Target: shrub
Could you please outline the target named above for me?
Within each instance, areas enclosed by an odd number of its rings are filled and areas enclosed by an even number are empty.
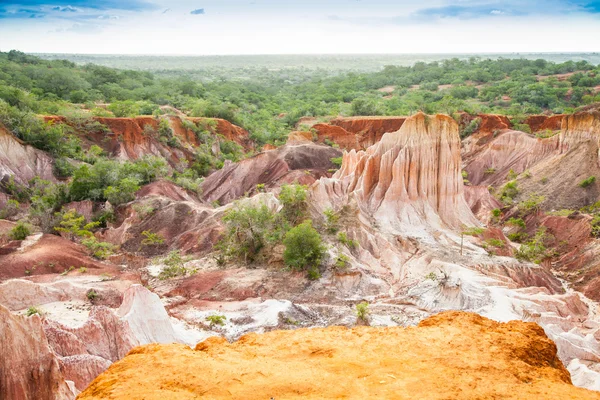
[[[517,181],[512,180],[506,183],[502,189],[499,195],[500,200],[505,204],[512,204],[514,198],[518,195],[519,191]]]
[[[579,186],[583,188],[586,188],[592,185],[596,181],[596,177],[594,176],[590,176],[579,183]]]
[[[518,175],[513,169],[510,169],[507,175],[507,180],[511,181],[516,179]]]
[[[468,125],[466,125],[462,132],[460,134],[461,138],[465,138],[465,137],[469,136],[478,130],[481,122],[481,118],[477,118],[473,119]]]
[[[93,222],[87,223],[84,216],[79,214],[74,210],[72,209],[62,214],[62,219],[59,224],[61,226],[54,228],[58,232],[63,233],[71,240],[79,238],[93,237],[92,229],[96,228],[99,224],[99,222]]]
[[[20,204],[17,200],[11,199],[9,199],[2,210],[0,210],[0,219],[3,219],[10,218],[17,215],[19,213],[20,209]]]
[[[260,251],[267,243],[267,237],[271,232],[274,219],[274,215],[265,204],[255,205],[238,203],[224,214],[223,219],[226,230],[225,235],[218,245],[218,247],[226,258],[235,258],[244,260],[245,263],[250,263],[254,261]]]
[[[166,257],[162,258],[161,261],[165,266],[159,275],[159,279],[163,280],[167,279],[186,275],[188,271],[184,265],[188,260],[188,258],[182,256],[179,250],[174,250],[169,252]]]
[[[118,182],[117,186],[108,186],[104,191],[104,196],[112,205],[117,206],[135,200],[135,194],[140,188],[138,179],[132,177],[128,177],[123,179]]]
[[[532,133],[531,128],[529,125],[522,123],[516,123],[518,124],[514,124],[513,129],[519,131],[528,133]]]
[[[336,158],[331,158],[331,162],[338,168],[340,168],[342,164],[343,157],[334,157]]]
[[[283,206],[282,211],[284,218],[293,225],[295,225],[305,217],[308,208],[307,197],[308,197],[306,185],[292,184],[290,185],[282,185],[279,198]]]
[[[349,257],[344,254],[339,254],[336,259],[334,265],[334,269],[339,270],[344,270],[348,268]]]
[[[517,232],[515,233],[511,233],[507,235],[508,239],[514,242],[521,243],[528,239],[528,235],[524,232]]]
[[[496,171],[496,169],[492,167],[488,168],[483,172],[486,174],[494,174]]]
[[[141,234],[144,238],[141,242],[142,245],[149,246],[153,246],[160,245],[164,243],[165,239],[161,234],[152,232],[148,230],[146,230],[141,233]]]
[[[283,243],[286,247],[283,255],[284,263],[292,268],[296,270],[314,270],[318,268],[321,262],[325,249],[322,243],[320,235],[312,226],[312,222],[308,220],[291,229],[285,236]]]
[[[425,280],[426,279],[434,281],[437,281],[437,276],[435,272],[431,272],[425,276]]]
[[[327,233],[334,234],[339,230],[339,223],[340,215],[330,208],[329,208],[324,211],[324,214],[326,219],[325,228],[327,232]]]
[[[36,314],[42,316],[42,310],[35,306],[31,306],[27,309],[26,314],[28,317],[32,316]]]
[[[521,202],[518,205],[519,212],[523,215],[526,215],[532,212],[536,212],[540,209],[540,205],[545,201],[545,197],[540,195],[535,194],[531,194],[528,199]]]
[[[520,260],[526,260],[538,264],[545,259],[553,255],[546,247],[549,242],[555,238],[552,235],[548,233],[546,227],[541,227],[536,232],[535,236],[520,247],[515,254],[515,257]]]
[[[485,241],[485,244],[494,247],[498,248],[502,248],[506,245],[505,244],[502,240],[494,238],[490,238]]]
[[[214,327],[216,325],[222,326],[225,324],[226,318],[224,315],[211,315],[206,317],[206,321],[210,322],[210,327]]]
[[[93,302],[99,298],[99,294],[93,289],[91,289],[87,292],[86,296],[88,300],[93,303]]]
[[[338,241],[349,248],[352,249],[356,248],[358,246],[358,242],[355,240],[349,238],[346,232],[339,232],[337,236]]]
[[[464,235],[473,236],[478,236],[484,233],[485,229],[480,227],[470,227],[466,229],[463,232]]]
[[[57,178],[66,178],[72,176],[75,170],[75,168],[68,159],[64,158],[57,158],[54,162],[53,170],[54,174]]]
[[[368,323],[369,319],[370,312],[369,307],[369,303],[365,301],[363,301],[355,306],[355,313],[357,317],[357,321],[358,320],[364,323]]]
[[[515,218],[513,217],[509,219],[508,220],[506,223],[508,225],[516,226],[517,227],[524,228],[527,226],[522,218]]]
[[[90,237],[83,240],[82,243],[92,254],[96,258],[103,260],[114,254],[115,247],[113,244],[106,242],[100,242],[94,237]]]
[[[8,235],[10,239],[15,240],[23,240],[27,238],[32,232],[31,231],[31,227],[26,223],[22,221],[20,221],[10,230],[9,235]]]
[[[591,222],[590,223],[592,228],[591,233],[592,236],[598,238],[600,238],[600,215],[595,215]]]

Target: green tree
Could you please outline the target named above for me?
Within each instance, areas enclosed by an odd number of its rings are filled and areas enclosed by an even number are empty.
[[[314,229],[310,220],[307,220],[287,232],[284,239],[285,250],[283,255],[284,263],[294,269],[299,270],[306,270],[310,272],[312,276],[318,277],[317,271],[325,251],[325,247],[322,243],[321,237],[318,232]]]
[[[255,204],[243,204],[237,203],[234,207],[226,212],[223,218],[226,229],[225,235],[219,244],[219,247],[226,257],[242,259],[244,262],[249,263],[253,262],[262,248],[267,244],[269,234],[273,227],[274,215],[265,204],[253,205]]]

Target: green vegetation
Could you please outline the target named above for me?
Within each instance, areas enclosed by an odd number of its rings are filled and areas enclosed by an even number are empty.
[[[536,232],[533,238],[522,244],[514,256],[518,259],[533,262],[537,264],[541,263],[545,259],[554,255],[552,251],[548,250],[547,247],[554,239],[553,235],[549,234],[545,227],[540,227]]]
[[[590,176],[579,183],[579,186],[583,188],[586,188],[590,186],[595,183],[596,179],[596,177],[594,176]]]
[[[27,309],[26,314],[29,318],[30,317],[37,314],[38,315],[42,316],[43,315],[42,310],[35,306],[31,306]]]
[[[470,227],[466,229],[463,232],[464,235],[473,236],[478,236],[484,233],[485,231],[485,229],[480,227]]]
[[[337,236],[338,241],[343,245],[347,246],[349,249],[353,249],[357,247],[359,243],[355,240],[349,238],[346,232],[339,232]]]
[[[508,225],[509,225],[522,228],[524,229],[527,226],[522,218],[517,218],[511,217],[513,218],[508,219],[506,223]]]
[[[513,203],[514,199],[516,198],[519,193],[518,185],[516,180],[514,180],[506,183],[502,188],[498,196],[500,201],[505,204],[509,205]]]
[[[307,220],[287,232],[283,241],[285,248],[283,256],[284,263],[288,266],[296,270],[303,270],[308,271],[310,279],[318,279],[320,276],[318,269],[320,265],[325,249],[319,234],[312,226],[311,220]]]
[[[357,320],[363,323],[368,323],[369,321],[370,310],[369,309],[369,303],[365,301],[355,305],[355,313],[357,317]]]
[[[209,322],[211,328],[218,325],[218,326],[222,326],[225,324],[226,318],[224,315],[211,315],[206,317],[206,321]]]
[[[226,230],[223,238],[218,245],[219,248],[226,258],[231,258],[241,260],[248,264],[254,261],[262,248],[266,245],[269,240],[269,236],[272,232],[273,223],[275,216],[265,204],[258,205],[237,203],[235,206],[226,212],[222,219],[225,225]]]
[[[197,272],[193,270],[188,271],[184,265],[190,259],[183,256],[179,250],[173,250],[164,257],[158,261],[165,265],[159,275],[159,279],[164,280],[177,277],[183,276],[187,274],[188,272],[193,273]]]
[[[331,162],[336,165],[337,168],[340,168],[342,164],[343,157],[334,157],[336,158],[331,158]]]
[[[100,297],[99,295],[94,289],[90,289],[86,294],[87,299],[91,302],[93,303]]]
[[[484,241],[485,245],[497,248],[503,248],[505,247],[505,243],[502,240],[494,238],[489,238],[485,242]]]
[[[383,57],[378,61],[370,58],[367,72],[364,67],[365,61],[355,57],[346,65],[360,65],[362,70],[343,70],[347,62],[331,64],[322,58],[317,61],[328,68],[305,68],[311,56],[243,57],[219,59],[218,65],[202,59],[191,62],[189,58],[150,58],[77,56],[77,60],[91,62],[80,66],[65,60],[44,60],[14,50],[0,55],[0,98],[11,106],[41,114],[66,114],[84,107],[93,115],[128,116],[161,114],[160,105],[170,105],[192,116],[222,118],[244,127],[259,144],[269,143],[280,144],[302,116],[321,117],[335,115],[409,115],[421,109],[427,113],[465,111],[472,114],[483,112],[514,115],[547,112],[563,113],[598,100],[593,88],[600,84],[600,75],[597,67],[585,61],[550,62],[545,60],[456,58],[426,62],[417,62],[410,66],[392,65],[396,63],[408,64],[410,60],[400,57]],[[117,69],[96,65],[92,62],[104,62],[126,68],[155,68],[154,72]],[[478,123],[475,118],[461,133],[466,135],[475,130]],[[391,97],[376,90],[386,86],[396,87]],[[554,75],[569,72],[576,72],[566,80],[558,80]],[[95,103],[110,103],[106,110],[99,108]],[[539,81],[538,76],[548,77]]]
[[[337,257],[335,261],[333,266],[335,270],[342,271],[347,269],[348,267],[349,261],[349,257],[344,254],[340,253]]]
[[[545,197],[540,195],[535,194],[531,194],[527,199],[519,203],[517,207],[521,215],[526,215],[535,212],[539,211],[541,204],[545,201]]]
[[[20,221],[10,230],[9,235],[8,235],[10,239],[15,240],[23,240],[27,238],[31,233],[31,227],[26,223],[22,221]]]
[[[329,208],[324,211],[324,214],[326,219],[325,224],[325,228],[326,232],[330,234],[334,234],[338,232],[340,228],[339,225],[340,215],[330,208]]]
[[[283,206],[282,211],[283,216],[290,224],[295,225],[301,221],[306,217],[308,205],[307,198],[308,200],[307,186],[295,184],[289,185],[282,185],[279,198]]]
[[[142,245],[147,246],[155,246],[160,245],[164,243],[165,239],[161,234],[152,232],[148,230],[146,230],[141,233],[141,234],[144,238],[141,242]]]

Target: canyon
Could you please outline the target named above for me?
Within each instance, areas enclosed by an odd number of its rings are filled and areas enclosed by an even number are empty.
[[[115,208],[115,219],[94,234],[98,239],[119,247],[107,260],[96,260],[81,244],[54,234],[37,232],[20,241],[6,237],[16,222],[0,219],[0,330],[0,397],[19,399],[188,398],[202,394],[217,398],[279,397],[332,398],[353,392],[354,399],[376,394],[385,398],[401,389],[407,398],[471,398],[475,397],[538,398],[542,395],[566,398],[599,398],[600,384],[600,317],[596,312],[600,294],[600,242],[593,236],[593,217],[577,210],[593,204],[599,195],[595,184],[581,188],[580,181],[599,174],[600,112],[590,109],[570,115],[528,117],[524,122],[533,133],[518,131],[508,118],[499,115],[459,116],[415,114],[407,117],[335,118],[291,135],[286,144],[225,165],[205,178],[198,194],[163,179],[141,187],[134,200]],[[237,206],[263,205],[273,212],[281,211],[280,186],[296,182],[307,186],[309,214],[315,225],[326,224],[325,212],[337,212],[349,243],[340,243],[334,234],[321,234],[328,248],[319,279],[309,281],[304,273],[284,268],[280,248],[272,249],[263,262],[250,268],[242,263],[221,266],[214,250],[225,230],[222,217]],[[134,160],[148,154],[164,157],[172,169],[189,158],[200,142],[179,116],[166,118],[181,146],[173,147],[143,133],[158,128],[160,120],[150,117],[97,119],[111,132],[82,134],[87,146],[98,145],[115,159]],[[19,141],[7,130],[0,128],[0,175],[24,184],[36,175],[53,182],[52,157]],[[548,256],[538,263],[515,258],[527,244],[509,240],[517,229],[503,222],[522,217],[525,232],[532,238],[542,227],[547,236]],[[237,143],[246,151],[257,151],[246,130],[217,119],[206,126],[211,135]],[[159,257],[175,249],[185,254],[185,268],[195,273],[162,280],[165,264]],[[370,327],[356,327],[355,304],[368,300]],[[155,232],[165,240],[155,245],[143,246],[143,232]],[[525,214],[518,206],[535,195],[544,198]],[[510,184],[519,188],[509,204],[499,200]],[[97,205],[80,202],[69,206],[91,215]],[[461,132],[477,118],[477,129],[461,139]],[[39,307],[42,315],[25,315],[31,306]],[[216,315],[226,318],[221,325],[207,322]],[[0,193],[0,206],[6,205],[11,195]],[[333,268],[341,255],[348,267]],[[277,373],[283,368],[290,371],[285,377]],[[207,121],[190,119],[197,126]],[[332,160],[341,157],[339,169]]]

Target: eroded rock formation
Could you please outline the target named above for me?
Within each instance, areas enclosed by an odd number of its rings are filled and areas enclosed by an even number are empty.
[[[46,153],[24,143],[8,132],[4,126],[0,124],[0,181],[7,181],[12,177],[16,183],[25,184],[34,177],[38,177],[45,180],[55,181],[53,173],[53,159]]]
[[[197,345],[194,350],[178,345],[138,347],[96,379],[77,399],[84,400],[100,399],[109,396],[115,400],[136,398],[157,399],[189,399],[201,396],[209,396],[214,399],[279,398],[340,398],[457,399],[490,398],[519,399],[558,398],[600,399],[600,394],[572,386],[569,375],[557,356],[555,345],[536,324],[515,321],[503,324],[469,313],[447,312],[426,319],[415,328],[381,328],[361,327],[350,330],[342,327],[249,334],[231,344],[220,338],[209,339]]]
[[[72,400],[75,395],[74,389],[68,385],[59,364],[58,357],[54,354],[49,345],[43,330],[40,317],[36,314],[30,317],[14,315],[7,309],[0,304],[0,398],[15,400],[37,400],[41,399],[56,400]]]
[[[464,200],[463,191],[463,179],[461,175],[460,140],[458,134],[458,126],[452,118],[442,115],[430,117],[420,113],[408,119],[397,132],[388,133],[375,145],[364,151],[351,151],[344,154],[341,169],[330,179],[322,179],[321,184],[316,186],[317,197],[324,202],[335,202],[335,197],[354,197],[362,210],[378,219],[382,227],[388,226],[407,235],[428,236],[427,231],[443,229],[444,226],[458,228],[464,225],[477,225],[478,223]]]
[[[319,145],[305,141],[280,147],[276,150],[263,152],[253,157],[243,160],[238,163],[228,163],[220,170],[208,176],[202,185],[203,198],[208,202],[217,201],[221,204],[225,204],[242,196],[246,193],[257,193],[256,185],[264,184],[267,189],[287,183],[297,182],[301,184],[312,184],[315,180],[328,175],[330,169],[336,168],[331,159],[342,155],[339,150],[327,146]]]

